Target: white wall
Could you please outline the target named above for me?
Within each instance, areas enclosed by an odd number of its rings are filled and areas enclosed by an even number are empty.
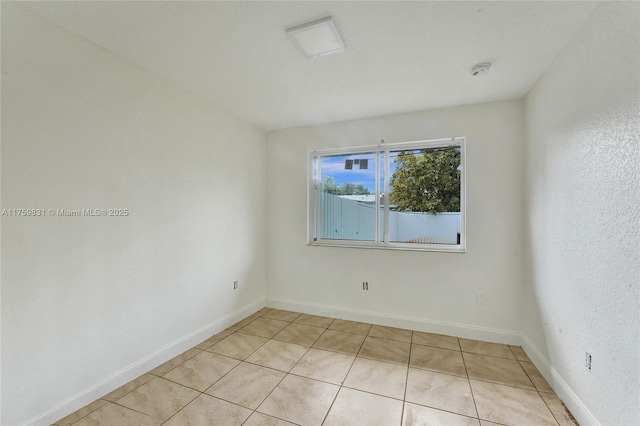
[[[640,3],[603,2],[526,97],[527,145],[528,269],[533,283],[528,294],[523,332],[537,347],[547,351],[554,374],[556,390],[582,424],[640,425],[640,66]],[[592,353],[592,371],[585,369],[585,352]]]
[[[267,224],[267,304],[364,320],[495,340],[519,342],[520,305],[522,286],[522,223],[523,111],[522,100],[516,100],[277,131],[267,132]],[[456,136],[467,136],[467,254],[306,246],[307,198],[307,157],[310,150],[377,144],[382,138],[388,143]],[[475,299],[478,292],[487,294],[487,304],[478,306]],[[362,292],[362,281],[369,281],[369,292]]]
[[[265,290],[264,251],[265,133],[211,106],[192,95],[47,22],[18,5],[2,1],[2,208],[129,208],[130,214],[127,218],[53,217],[2,217],[2,425],[18,424],[38,416],[40,425],[56,420],[168,357],[197,343],[184,338],[200,339],[264,304]],[[232,291],[235,279],[240,281],[240,290]]]

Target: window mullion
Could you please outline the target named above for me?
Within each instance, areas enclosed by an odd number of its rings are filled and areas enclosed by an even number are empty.
[[[374,184],[375,192],[375,200],[374,204],[375,214],[375,218],[374,222],[375,230],[374,234],[375,236],[375,242],[380,242],[379,221],[379,213],[380,203],[379,199],[380,197],[379,178],[380,172],[379,168],[380,162],[380,151],[376,151],[375,172],[375,186]]]
[[[390,205],[390,193],[389,195],[390,187],[390,175],[389,177],[390,169],[390,150],[386,148],[385,152],[384,163],[384,205],[384,244],[389,246],[390,224]]]
[[[322,156],[318,156],[317,159],[316,182],[316,203],[315,201],[316,209],[316,237],[317,241],[322,240],[322,228],[321,224],[323,219],[322,214],[322,195],[323,187],[322,189],[321,162]]]

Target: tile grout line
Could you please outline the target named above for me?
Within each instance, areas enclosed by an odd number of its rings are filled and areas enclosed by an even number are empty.
[[[478,407],[476,402],[474,393],[470,381],[469,373],[467,368],[465,359],[462,351],[462,347],[459,338],[457,338],[461,353],[461,356],[465,370],[466,377],[469,388],[474,406],[476,413],[478,421],[478,423],[481,423],[481,419],[480,419]]]
[[[540,392],[541,391],[537,391],[538,395],[542,400],[547,408],[558,425],[560,425],[560,421],[559,420],[549,406],[549,405],[545,399],[542,396]],[[564,403],[563,406],[564,408]]]
[[[324,424],[335,403],[340,392],[344,386],[344,382],[345,382],[354,365],[357,358],[358,353],[361,351],[371,326],[370,326],[365,337],[359,347],[357,352],[355,353],[354,358],[348,370],[340,384],[335,396],[325,415],[321,424],[322,425]],[[336,330],[339,331],[341,330]]]
[[[285,372],[284,371],[285,375],[283,377],[273,388],[262,400],[252,412],[252,413],[243,424],[256,412],[260,413],[261,414],[265,414],[258,411],[258,409],[269,397],[275,390],[284,380],[284,379],[292,373],[289,372],[295,368],[295,367],[299,362],[310,350],[312,346],[308,346],[307,350],[293,366],[289,371]],[[282,419],[278,417],[269,415],[267,415],[287,422],[293,423],[288,420]],[[275,335],[269,340],[263,344],[263,346],[271,340],[274,340],[274,338],[279,332]],[[300,317],[303,314],[299,314],[294,320]],[[314,341],[314,343],[318,340],[322,334]],[[280,330],[280,332],[284,329],[289,326],[287,326]],[[274,369],[274,370],[282,372],[282,370],[280,370]],[[292,320],[289,325],[294,323]],[[248,358],[252,355],[250,355],[246,358]],[[281,341],[277,340],[275,340],[279,342]],[[291,343],[289,342],[284,342],[287,343]],[[258,364],[253,364],[256,365]],[[268,368],[270,367],[265,367]]]
[[[400,420],[400,426],[402,426],[402,424],[404,417],[407,402],[406,398],[407,394],[409,371],[411,364],[411,356],[413,352],[413,345],[414,331],[411,331],[411,334],[409,350],[409,358],[407,364],[407,370],[405,380],[404,392],[403,397],[403,401]]]
[[[217,353],[206,351],[212,353],[219,356],[224,356],[230,359],[238,360],[239,363],[216,380],[209,386],[203,391],[200,391],[173,381],[169,379],[165,378],[161,376],[156,376],[196,391],[200,394],[180,409],[164,422],[161,424],[164,424],[176,415],[183,410],[196,399],[203,395],[204,395],[224,401],[243,408],[248,408],[239,404],[220,398],[218,398],[212,395],[206,394],[206,390],[213,386],[233,371],[244,362],[248,358],[261,348],[272,339],[269,339],[258,347],[252,352],[243,359],[239,360],[236,358],[231,357]],[[240,332],[240,330],[262,316],[260,316],[239,328],[235,330],[228,328],[226,329],[232,331],[231,333],[219,341],[221,341],[234,334],[239,332],[242,334],[247,335],[259,337],[265,337],[253,335],[245,332]],[[191,357],[179,365],[173,368],[174,369],[181,365],[193,357]],[[257,410],[253,409],[251,414],[247,417],[247,419]],[[163,374],[166,374],[173,370],[172,369]],[[210,346],[210,347],[218,343],[217,342]],[[238,322],[245,321],[242,320]]]

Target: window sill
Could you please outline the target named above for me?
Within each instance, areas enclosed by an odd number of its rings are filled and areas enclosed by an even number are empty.
[[[466,249],[462,245],[428,244],[423,244],[383,243],[364,242],[348,241],[330,241],[325,240],[321,241],[315,241],[306,243],[309,246],[331,247],[354,248],[366,249],[389,250],[416,251],[430,252],[462,253],[466,253]]]

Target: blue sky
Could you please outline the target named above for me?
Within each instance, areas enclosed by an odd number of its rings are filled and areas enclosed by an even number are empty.
[[[338,185],[342,186],[346,181],[358,185],[362,185],[370,191],[375,193],[375,153],[360,153],[358,154],[322,156],[322,163],[321,178],[324,180],[327,176],[332,176]],[[352,170],[345,170],[345,159],[368,159],[368,169],[360,170],[358,165],[354,164]],[[380,169],[381,173],[380,180],[380,192],[384,192],[384,153],[380,154]],[[391,159],[390,164],[390,175],[393,175],[396,168],[395,159],[400,151],[391,151],[390,154]],[[419,154],[422,150],[414,150],[413,154]]]
[[[342,186],[346,181],[358,185],[362,185],[373,193],[375,190],[375,153],[361,153],[357,154],[330,156],[322,157],[322,180],[331,175],[334,178],[338,185]],[[369,159],[368,169],[364,170],[360,170],[358,165],[354,165],[352,170],[345,170],[345,159]],[[383,160],[383,154],[381,154],[381,158],[380,171],[381,169],[380,191],[383,192],[384,188],[384,178],[383,173],[384,169]],[[395,163],[392,161],[390,165],[390,173],[392,174],[395,169]]]

